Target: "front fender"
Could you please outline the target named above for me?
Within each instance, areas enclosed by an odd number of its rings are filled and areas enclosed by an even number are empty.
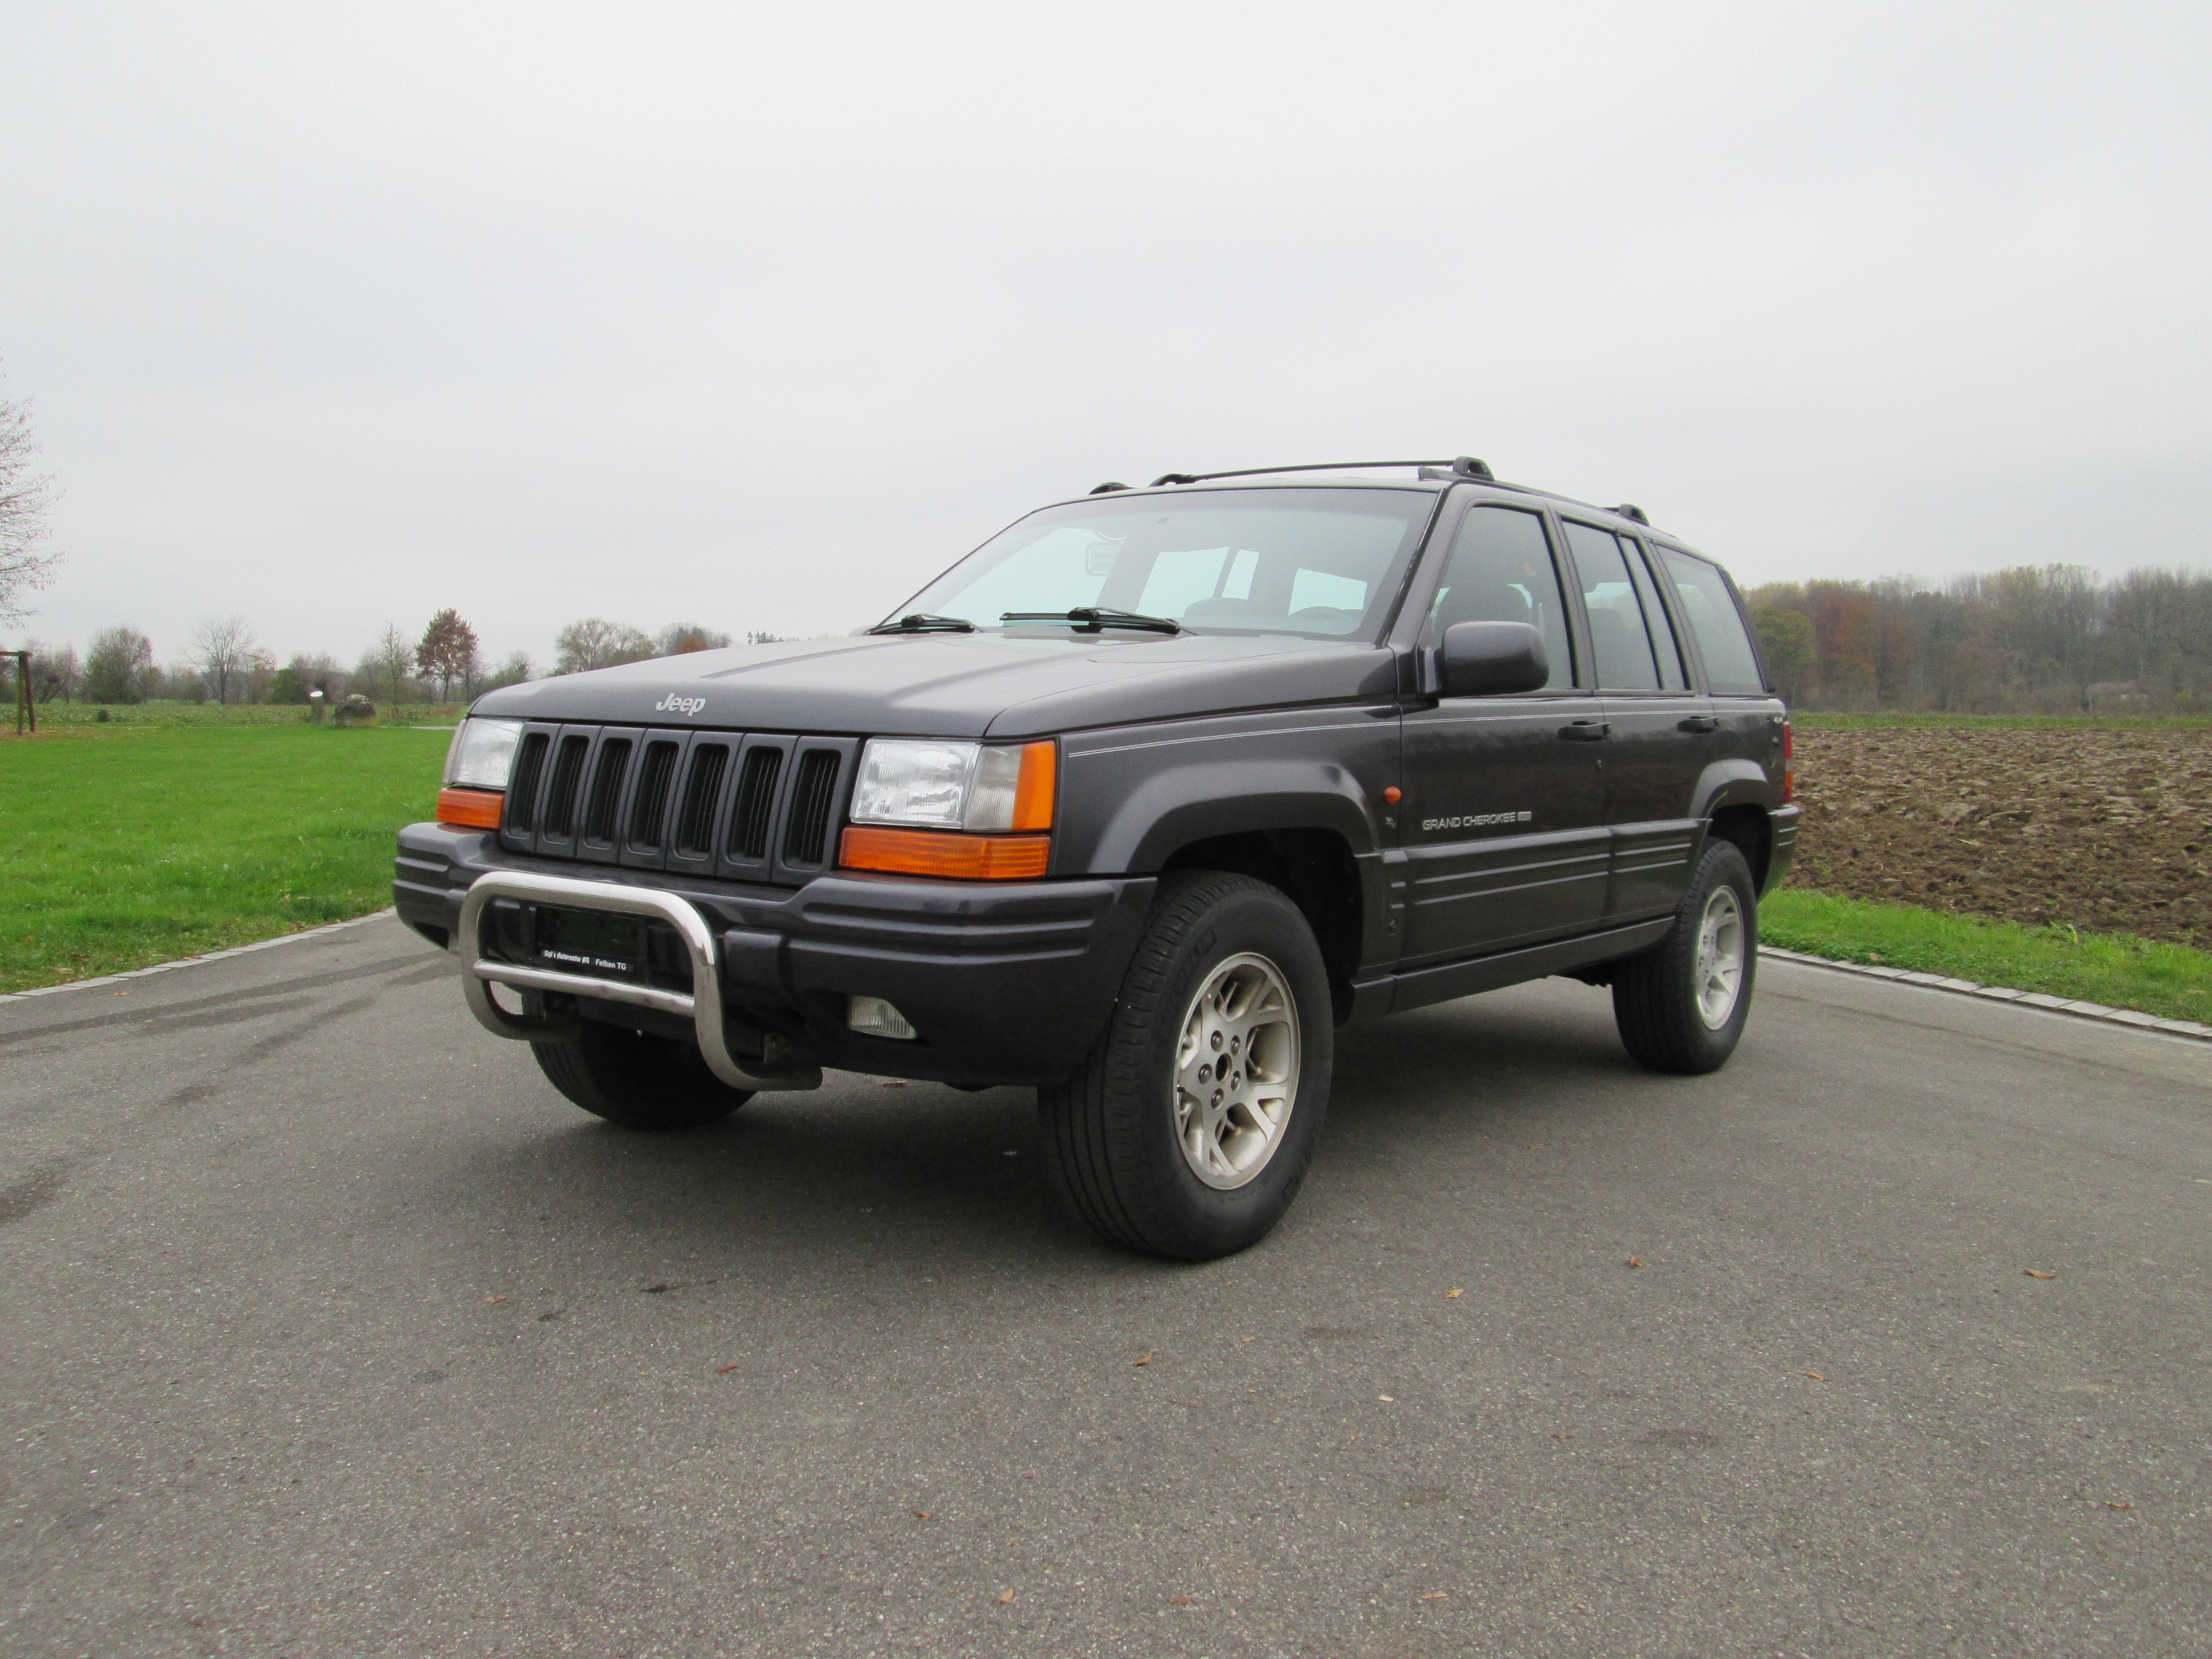
[[[1096,868],[1136,873],[1157,872],[1178,848],[1200,840],[1243,832],[1319,828],[1340,835],[1355,856],[1375,852],[1377,844],[1373,811],[1358,780],[1343,766],[1324,762],[1215,760],[1173,768],[1145,779],[1115,805],[1097,836],[1092,854]]]

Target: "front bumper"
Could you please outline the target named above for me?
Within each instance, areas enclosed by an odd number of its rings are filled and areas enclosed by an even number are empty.
[[[1156,883],[1150,876],[982,884],[843,874],[823,876],[792,890],[514,856],[498,847],[496,835],[424,823],[401,830],[393,891],[400,918],[435,942],[460,950],[472,984],[492,978],[567,1000],[577,1017],[697,1031],[709,1065],[717,1062],[706,1021],[717,1018],[726,1028],[725,1054],[737,1074],[779,1075],[820,1066],[974,1085],[1048,1083],[1074,1068],[1103,1027],[1142,930]],[[612,900],[603,908],[647,911],[680,923],[672,903],[698,917],[706,972],[693,949],[692,995],[642,999],[635,987],[588,988],[472,968],[486,959],[480,898],[463,939],[464,902],[480,878],[498,872],[550,879],[542,902],[591,908],[593,893]],[[849,997],[879,996],[896,1006],[920,1034],[912,1042],[860,1035],[845,1028]],[[516,1019],[476,990],[501,1018]]]

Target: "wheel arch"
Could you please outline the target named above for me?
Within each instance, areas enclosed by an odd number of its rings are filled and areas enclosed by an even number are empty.
[[[1342,1024],[1351,1013],[1353,980],[1361,959],[1366,909],[1359,864],[1341,833],[1317,825],[1235,831],[1190,841],[1168,854],[1161,871],[1208,870],[1243,875],[1278,889],[1296,905],[1315,933],[1328,972],[1334,1024]]]

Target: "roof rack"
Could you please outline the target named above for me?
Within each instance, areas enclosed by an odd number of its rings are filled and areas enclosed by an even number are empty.
[[[1487,464],[1469,455],[1448,459],[1364,461],[1255,468],[1196,474],[1170,472],[1155,478],[1151,487],[1181,485],[1226,478],[1327,471],[1344,471],[1401,467],[1448,469],[1450,477],[1490,483],[1495,477]]]
[[[1622,503],[1611,509],[1618,515],[1648,527],[1650,522],[1644,509],[1633,503]]]

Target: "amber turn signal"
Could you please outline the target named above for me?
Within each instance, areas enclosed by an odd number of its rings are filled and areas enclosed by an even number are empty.
[[[494,830],[500,828],[503,803],[503,793],[471,788],[448,788],[440,790],[436,808],[436,822],[450,827]]]
[[[1049,860],[1049,837],[1043,836],[977,836],[949,831],[904,830],[854,825],[842,831],[839,862],[842,867],[950,879],[988,880],[1026,879],[1043,876]]]
[[[1054,822],[1057,745],[1050,739],[1026,744],[1022,750],[1011,828],[1017,831],[1049,830]]]

